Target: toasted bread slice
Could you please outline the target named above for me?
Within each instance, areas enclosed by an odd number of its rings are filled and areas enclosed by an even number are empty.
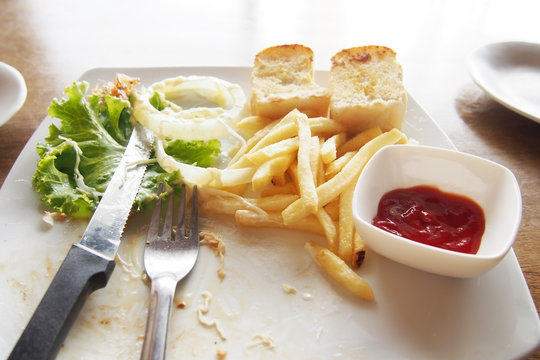
[[[258,53],[255,58],[251,79],[251,110],[253,114],[272,119],[283,117],[293,109],[297,109],[310,117],[327,116],[330,97],[327,89],[319,86],[314,82],[313,61],[313,52],[309,47],[294,44],[270,47]]]
[[[407,94],[402,81],[402,69],[396,58],[396,54],[392,49],[381,46],[365,46],[345,49],[332,56],[332,64],[329,81],[329,89],[331,93],[330,112],[330,117],[346,126],[349,132],[358,132],[378,125],[384,132],[396,128],[401,129],[407,106]]]

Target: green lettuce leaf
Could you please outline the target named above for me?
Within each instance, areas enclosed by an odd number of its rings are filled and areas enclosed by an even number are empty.
[[[209,167],[213,165],[217,156],[221,153],[221,144],[219,140],[214,139],[209,141],[204,141],[200,140],[190,141],[177,140],[167,143],[165,150],[165,152],[175,158],[176,160],[184,163],[201,167]]]
[[[166,108],[167,106],[163,101],[161,97],[158,92],[155,92],[152,97],[150,97],[149,101],[152,106],[159,111],[160,111]]]
[[[48,110],[48,115],[60,121],[58,126],[53,124],[49,128],[49,136],[36,146],[39,158],[36,170],[32,180],[34,187],[41,195],[42,200],[51,210],[75,217],[86,217],[91,216],[117,167],[128,143],[133,127],[131,121],[131,106],[130,101],[109,95],[87,94],[89,84],[85,82],[75,82],[65,89],[66,99],[54,100]],[[211,166],[220,151],[220,144],[218,140],[206,142],[194,142],[172,141],[166,151],[178,160],[201,166]],[[156,162],[148,165],[133,207],[139,211],[156,198],[157,185],[162,181],[175,189],[179,188],[179,173],[166,173]],[[154,106],[161,107],[158,96]]]
[[[59,100],[53,100],[48,110],[49,116],[60,120],[60,127],[53,124],[49,128],[49,134],[44,143],[38,144],[37,151],[40,157],[33,179],[34,188],[42,195],[42,200],[54,210],[69,215],[81,217],[89,216],[95,208],[122,156],[132,130],[130,120],[130,105],[129,101],[107,95],[94,95],[86,96],[89,84],[85,82],[76,82],[65,89],[66,98]]]
[[[90,216],[95,206],[95,199],[89,197],[87,193],[81,191],[77,191],[69,174],[60,170],[61,166],[57,167],[56,160],[67,162],[72,161],[75,156],[72,148],[66,142],[56,147],[39,160],[35,174],[33,178],[33,182],[36,190],[42,194],[42,200],[51,208],[56,211],[78,217],[85,217]]]

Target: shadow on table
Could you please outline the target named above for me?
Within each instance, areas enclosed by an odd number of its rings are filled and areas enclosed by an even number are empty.
[[[467,126],[486,144],[504,158],[506,153],[511,153],[514,160],[517,156],[522,160],[532,164],[536,161],[540,152],[540,124],[508,109],[498,103],[482,90],[474,84],[470,83],[463,86],[458,93],[455,100],[456,111]]]

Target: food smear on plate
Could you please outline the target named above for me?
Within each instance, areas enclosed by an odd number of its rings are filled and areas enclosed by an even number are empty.
[[[481,240],[485,227],[485,219],[483,210],[476,202],[462,195],[444,192],[433,186],[421,185],[416,187],[396,189],[388,192],[381,197],[377,214],[372,221],[373,225],[391,233],[414,241],[444,249],[469,254],[476,254],[480,246]]]

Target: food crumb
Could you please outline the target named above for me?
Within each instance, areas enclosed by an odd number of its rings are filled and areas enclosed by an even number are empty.
[[[259,345],[263,345],[269,349],[274,349],[275,345],[273,338],[269,335],[265,334],[257,334],[252,337],[252,341],[249,346],[250,347],[254,347]]]
[[[131,93],[140,80],[137,78],[130,77],[124,74],[117,74],[115,78],[114,82],[109,82],[101,88],[96,86],[92,91],[93,94],[104,95],[110,95],[115,97],[119,97],[123,99],[129,99]]]
[[[220,262],[217,273],[220,280],[222,282],[226,275],[224,269],[224,256],[226,249],[225,244],[219,236],[214,233],[210,231],[204,230],[199,231],[200,243],[201,245],[205,245],[211,248],[216,256],[220,258]]]
[[[283,284],[282,287],[283,291],[287,294],[296,294],[297,292],[296,288],[292,286],[287,284]]]
[[[222,349],[218,349],[216,354],[218,359],[225,359],[225,358],[227,355],[227,351],[226,351]]]
[[[212,299],[212,295],[209,291],[205,291],[201,294],[203,301],[197,309],[197,314],[199,323],[207,327],[214,327],[221,339],[225,341],[226,339],[216,319],[210,319],[206,317],[209,311],[210,303],[211,297]]]
[[[42,220],[48,225],[52,227],[55,223],[57,221],[62,221],[66,220],[67,216],[63,213],[55,212],[44,211],[44,216],[43,214]]]

